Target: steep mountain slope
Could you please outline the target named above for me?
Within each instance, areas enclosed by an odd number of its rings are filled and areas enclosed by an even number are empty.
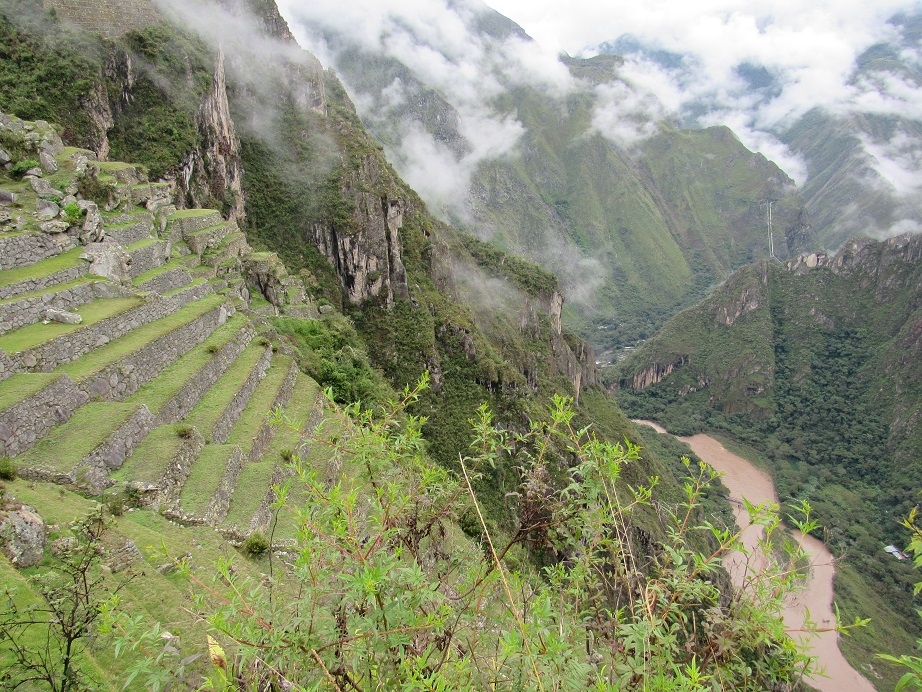
[[[903,235],[884,241],[852,240],[835,256],[811,254],[782,265],[764,262],[742,269],[702,304],[683,312],[618,366],[622,403],[632,415],[655,418],[680,435],[703,429],[722,431],[756,448],[772,469],[782,501],[806,498],[812,503],[831,549],[846,556],[837,579],[837,592],[854,614],[878,592],[898,615],[881,616],[874,626],[879,637],[892,637],[903,631],[919,632],[910,589],[917,572],[884,552],[883,547],[906,540],[897,523],[917,503],[922,474],[919,463],[921,396],[917,356],[922,315],[922,238]],[[871,655],[882,643],[855,637]],[[854,585],[864,579],[863,592]]]
[[[301,370],[344,402],[361,400],[371,407],[428,371],[433,384],[416,409],[429,417],[425,431],[431,457],[451,468],[473,439],[469,419],[481,401],[490,402],[501,425],[520,430],[558,392],[581,399],[580,420],[599,419],[599,432],[617,441],[635,433],[609,398],[581,396],[598,382],[592,349],[561,327],[563,298],[554,275],[433,220],[418,197],[397,177],[363,127],[337,79],[297,46],[272,3],[252,2],[256,17],[239,3],[175,7],[165,16],[150,2],[137,22],[115,5],[100,1],[91,7],[63,0],[48,1],[54,13],[40,13],[29,3],[4,0],[1,26],[12,48],[35,59],[4,61],[0,103],[23,104],[23,93],[36,90],[44,97],[29,103],[35,114],[63,118],[66,143],[88,146],[99,157],[135,144],[141,165],[164,181],[151,184],[163,201],[178,209],[175,222],[160,221],[135,241],[139,252],[169,257],[169,245],[183,239],[196,254],[215,245],[221,252],[240,249],[219,216],[190,208],[210,199],[232,225],[237,222],[258,252],[248,255],[245,274],[231,282],[257,313],[264,313]],[[101,163],[103,177],[82,182],[84,195],[101,195],[101,209],[119,210],[129,197],[108,187],[146,176],[142,167]],[[484,477],[481,489],[492,516],[505,531],[516,519],[505,498],[513,479],[508,468],[494,468]],[[631,467],[624,480],[639,481],[650,474],[670,476],[660,460],[646,453],[646,464]],[[83,75],[61,90],[46,84],[46,71],[51,68]],[[151,13],[201,28],[203,40],[165,24],[149,23]],[[94,30],[118,26],[105,43],[69,23],[71,17]],[[24,161],[31,152],[9,143],[14,161]],[[235,272],[222,254],[216,261],[220,272]],[[196,496],[194,506],[204,511],[208,498]],[[170,86],[177,69],[183,77],[177,89]],[[208,463],[217,468],[224,462],[212,454]],[[74,482],[69,470],[57,478]],[[129,24],[110,24],[114,15]]]
[[[457,13],[470,43],[483,53],[483,93],[474,103],[460,84],[457,88],[410,58],[400,59],[401,40],[416,41],[460,73],[474,57],[456,54],[455,46],[434,43],[397,20],[381,31],[379,48],[371,47],[333,24],[305,19],[304,27],[326,49],[367,124],[398,169],[412,181],[419,177],[423,196],[451,222],[545,266],[559,276],[569,298],[567,322],[602,350],[644,337],[682,306],[691,303],[741,264],[769,254],[766,202],[774,202],[775,253],[783,258],[811,246],[810,233],[800,197],[789,178],[771,162],[745,149],[727,128],[685,131],[656,116],[657,108],[645,106],[619,73],[620,59],[611,55],[587,59],[563,58],[558,68],[566,73],[563,87],[520,75],[526,68],[501,60],[530,42],[519,27],[479,3],[463,3]],[[502,144],[489,138],[493,127],[502,133]],[[487,20],[503,25],[504,30],[483,28]]]

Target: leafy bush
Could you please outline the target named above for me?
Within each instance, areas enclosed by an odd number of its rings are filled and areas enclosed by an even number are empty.
[[[556,399],[545,424],[534,423],[527,433],[514,435],[496,428],[486,406],[476,412],[474,445],[455,476],[425,459],[421,435],[422,420],[406,412],[427,383],[425,379],[381,416],[351,405],[338,412],[333,432],[320,438],[350,471],[330,478],[301,464],[295,468],[305,501],[290,507],[281,499],[277,508],[294,513],[299,530],[287,586],[270,579],[258,583],[239,577],[229,561],[221,562],[213,582],[186,569],[212,633],[209,688],[254,687],[368,689],[612,689],[625,690],[788,689],[813,670],[811,660],[787,634],[780,614],[785,598],[803,574],[797,569],[803,552],[779,535],[777,517],[763,508],[752,508],[755,521],[766,528],[763,551],[751,558],[762,565],[730,599],[720,558],[742,548],[739,533],[698,522],[699,498],[715,477],[710,467],[689,465],[684,504],[665,506],[654,503],[655,481],[629,489],[620,479],[623,468],[637,459],[637,447],[608,444],[575,427],[569,401]],[[517,460],[518,486],[509,499],[516,504],[518,522],[503,534],[486,522],[472,484],[484,470],[508,457]],[[633,516],[653,510],[668,529],[665,544],[640,547]],[[691,534],[709,534],[719,547],[711,553],[696,553],[688,547]],[[525,558],[528,551],[542,551],[549,558],[540,574]],[[483,536],[479,545],[466,538],[453,519],[467,514],[468,533]],[[563,485],[549,480],[563,459],[569,460]],[[163,662],[157,681],[162,685],[170,681],[169,665]],[[125,629],[125,642],[149,635]]]
[[[29,170],[33,168],[40,167],[40,163],[36,160],[32,159],[28,159],[17,162],[10,168],[10,174],[15,177],[22,177]]]
[[[248,535],[241,545],[241,550],[247,555],[251,557],[258,557],[268,552],[271,546],[267,537],[262,533],[257,531]]]
[[[14,462],[10,458],[4,457],[0,459],[0,480],[11,481],[15,480],[17,477],[17,468]]]
[[[71,203],[64,206],[63,210],[65,214],[65,221],[70,225],[78,225],[82,219],[82,212],[78,204],[74,203]]]
[[[194,428],[189,425],[178,425],[175,429],[176,435],[182,439],[191,439],[194,435]]]

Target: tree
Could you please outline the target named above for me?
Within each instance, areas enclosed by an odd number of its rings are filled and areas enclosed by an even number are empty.
[[[195,608],[209,625],[212,667],[206,685],[210,689],[446,690],[467,689],[550,690],[791,690],[812,668],[811,658],[785,632],[780,614],[783,600],[803,575],[796,567],[802,551],[789,544],[784,559],[776,560],[781,528],[776,512],[750,507],[754,519],[765,527],[759,575],[734,592],[720,562],[728,551],[741,549],[737,531],[708,523],[698,501],[715,476],[709,466],[689,467],[684,501],[669,508],[656,499],[656,479],[634,489],[619,480],[623,467],[637,459],[637,448],[598,440],[588,429],[574,429],[571,402],[558,397],[546,418],[518,435],[496,428],[486,406],[478,410],[472,454],[460,460],[458,475],[428,461],[420,431],[424,421],[406,412],[426,383],[425,379],[387,411],[375,414],[356,405],[343,408],[335,424],[313,436],[311,445],[326,445],[330,463],[323,469],[309,468],[299,456],[292,460],[293,479],[277,489],[276,511],[292,513],[298,527],[296,546],[274,578],[258,583],[237,577],[229,560],[219,565],[213,582],[186,571],[197,595]],[[519,488],[507,498],[516,505],[519,522],[504,533],[489,528],[473,489],[476,476],[489,465],[511,463],[519,474]],[[639,515],[663,528],[658,539],[639,529]],[[296,482],[305,501],[296,506],[288,500]],[[121,627],[123,642],[137,637],[129,627]],[[705,553],[691,547],[709,543]]]
[[[94,688],[79,662],[87,641],[93,634],[93,626],[100,615],[100,607],[126,580],[113,588],[105,584],[98,567],[103,554],[101,539],[108,525],[102,507],[98,506],[92,513],[70,525],[70,536],[58,541],[53,551],[53,567],[32,580],[33,588],[42,599],[25,605],[17,596],[16,589],[7,585],[0,587],[0,598],[3,602],[3,612],[0,616],[0,654],[7,659],[0,673],[0,682],[4,689],[14,690],[24,686],[46,685],[53,692],[72,692]]]

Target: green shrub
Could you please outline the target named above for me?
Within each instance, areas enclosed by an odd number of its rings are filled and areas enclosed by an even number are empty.
[[[14,481],[17,477],[17,468],[14,462],[9,458],[5,457],[0,459],[0,479],[8,481]]]
[[[40,167],[40,163],[33,159],[25,159],[27,160],[20,161],[14,164],[10,170],[10,174],[15,177],[22,177],[29,170],[33,168]]]
[[[256,532],[250,533],[241,545],[241,549],[248,557],[258,557],[268,552],[271,546],[267,537],[261,532]]]
[[[64,206],[63,210],[65,214],[65,221],[70,225],[77,225],[81,223],[82,219],[82,212],[78,204],[74,203],[71,203]]]
[[[194,428],[189,425],[178,425],[175,429],[177,436],[183,439],[191,439],[194,434]]]

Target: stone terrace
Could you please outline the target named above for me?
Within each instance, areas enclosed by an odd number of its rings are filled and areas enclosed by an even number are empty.
[[[42,156],[43,167],[18,180],[0,169],[0,449],[0,457],[11,457],[24,478],[61,483],[91,495],[123,491],[131,500],[189,524],[208,524],[237,540],[265,527],[275,484],[290,474],[284,461],[302,445],[300,432],[268,425],[267,414],[279,408],[310,433],[323,419],[323,398],[316,383],[300,371],[263,316],[281,311],[316,318],[316,309],[277,259],[253,254],[239,228],[212,210],[175,210],[166,184],[148,182],[142,169],[126,164],[97,162],[92,152],[65,148],[46,122],[28,123],[0,114],[0,133],[20,138]],[[111,177],[132,191],[104,201],[79,198],[76,181],[82,176]],[[136,21],[148,21],[147,2],[93,3],[128,15],[141,8]],[[259,300],[258,314],[250,309],[251,295],[267,283],[275,286],[269,300],[285,296],[285,305]],[[57,11],[78,17],[82,0],[54,0]]]

